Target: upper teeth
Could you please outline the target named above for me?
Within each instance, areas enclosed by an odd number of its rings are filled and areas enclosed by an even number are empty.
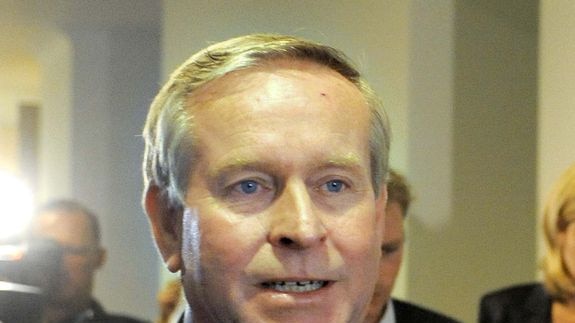
[[[325,281],[279,281],[275,282],[268,282],[263,284],[264,287],[271,288],[283,292],[305,292],[317,290],[325,285]]]

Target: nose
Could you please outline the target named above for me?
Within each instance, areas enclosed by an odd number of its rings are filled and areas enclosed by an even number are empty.
[[[273,246],[281,248],[294,249],[307,249],[323,243],[326,239],[326,235],[327,231],[315,209],[307,188],[303,182],[288,183],[276,201],[274,210],[272,210],[270,227],[268,239]]]

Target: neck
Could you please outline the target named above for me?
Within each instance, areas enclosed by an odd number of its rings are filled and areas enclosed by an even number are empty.
[[[575,298],[571,298],[567,299],[564,303],[565,307],[569,308],[570,309],[575,310]]]
[[[567,312],[575,312],[575,298],[571,297],[573,298],[563,299],[564,300],[554,299],[553,302],[553,306],[561,308],[562,311]]]

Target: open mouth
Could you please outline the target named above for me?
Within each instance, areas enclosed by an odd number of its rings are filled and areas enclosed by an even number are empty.
[[[296,293],[309,292],[314,291],[326,286],[328,283],[328,281],[311,280],[309,281],[281,281],[265,282],[261,284],[263,288],[271,289],[282,292],[292,292]]]

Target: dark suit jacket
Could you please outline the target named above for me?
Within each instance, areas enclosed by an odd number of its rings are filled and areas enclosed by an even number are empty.
[[[90,309],[76,317],[70,318],[59,323],[74,323],[78,322],[87,323],[146,323],[146,321],[142,321],[137,319],[122,315],[114,315],[106,312],[100,304],[96,300],[92,300],[91,304]]]
[[[459,323],[459,321],[434,311],[403,301],[393,299],[393,305],[396,319],[396,323],[423,323],[421,322],[430,323]]]
[[[458,321],[439,313],[401,300],[393,299],[393,305],[396,319],[396,323],[462,323]],[[179,323],[184,323],[184,314],[180,318]]]
[[[497,323],[501,322],[510,323],[542,323],[551,322],[551,309],[552,299],[541,284],[532,283],[528,284],[515,286],[492,292],[482,297],[480,304],[479,319],[479,323]]]

